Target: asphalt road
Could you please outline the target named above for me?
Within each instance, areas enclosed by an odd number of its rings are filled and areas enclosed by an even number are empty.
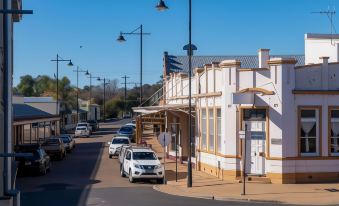
[[[170,206],[176,205],[181,206],[195,205],[198,206],[245,205],[272,205],[266,203],[230,202],[191,198],[179,197],[161,193],[152,189],[153,183],[139,183],[133,184],[129,183],[127,178],[121,178],[119,174],[119,167],[117,159],[109,159],[107,142],[111,140],[112,136],[121,125],[127,123],[128,120],[106,123],[100,125],[101,129],[89,138],[82,138],[76,139],[77,144],[75,149],[64,161],[53,161],[51,172],[44,176],[31,176],[19,177],[17,180],[17,187],[22,191],[21,202],[23,206],[78,206],[89,205],[94,206],[98,205],[103,206],[113,205],[120,206],[126,205],[149,206],[153,205]]]

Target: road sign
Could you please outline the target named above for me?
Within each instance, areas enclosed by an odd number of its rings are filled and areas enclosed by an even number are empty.
[[[244,130],[240,130],[242,131],[239,131],[239,135],[240,139],[245,139],[246,132]]]
[[[159,143],[163,146],[161,147],[165,147],[169,145],[171,141],[171,137],[169,133],[165,132],[162,132],[158,137],[158,139]]]

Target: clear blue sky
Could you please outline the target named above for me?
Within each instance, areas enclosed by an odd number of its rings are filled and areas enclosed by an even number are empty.
[[[14,85],[18,84],[20,76],[27,74],[33,75],[46,74],[52,76],[55,72],[55,63],[49,61],[58,54],[64,58],[71,58],[74,64],[90,71],[93,75],[111,78],[117,78],[122,82],[121,77],[126,74],[131,77],[130,81],[139,82],[139,38],[135,36],[126,36],[127,42],[122,44],[115,41],[120,31],[128,32],[143,24],[145,32],[152,32],[151,36],[146,36],[144,40],[144,83],[153,83],[158,81],[162,71],[162,63],[163,52],[167,51],[171,54],[184,55],[182,48],[188,41],[188,11],[187,0],[165,0],[170,9],[164,12],[157,12],[154,7],[159,0],[23,0],[24,9],[34,9],[34,15],[26,15],[21,22],[15,25],[15,60]],[[304,54],[304,33],[310,32],[317,33],[329,33],[329,22],[326,16],[309,13],[313,11],[327,10],[328,6],[339,8],[339,2],[334,0],[193,0],[193,43],[199,48],[195,55],[217,55],[256,54],[259,48],[270,48],[272,54]],[[76,80],[75,75],[66,64],[61,63],[59,75],[69,77],[74,85]],[[82,74],[80,80],[80,86],[89,84],[89,80]],[[334,24],[337,25],[337,17],[334,17]]]

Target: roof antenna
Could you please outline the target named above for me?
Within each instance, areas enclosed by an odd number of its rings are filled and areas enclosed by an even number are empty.
[[[333,17],[336,13],[335,8],[335,6],[331,12],[329,6],[327,11],[311,12],[313,14],[325,14],[328,18],[330,22],[331,39],[331,45],[335,46],[335,43],[333,39],[333,32],[337,34],[336,29],[333,23]]]

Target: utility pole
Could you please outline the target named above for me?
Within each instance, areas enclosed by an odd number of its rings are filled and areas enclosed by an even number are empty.
[[[127,110],[127,78],[131,78],[125,75],[126,76],[122,77],[124,80],[124,114],[126,114]]]

